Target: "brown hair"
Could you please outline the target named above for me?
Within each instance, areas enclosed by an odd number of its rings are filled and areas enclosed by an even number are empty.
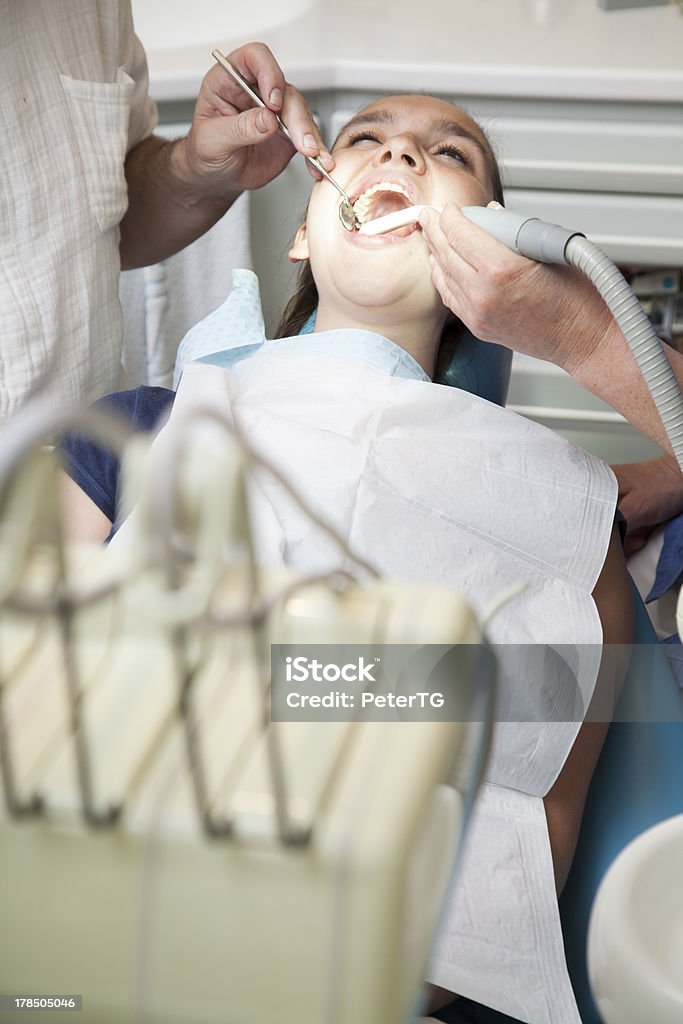
[[[318,302],[318,293],[309,260],[302,262],[299,268],[294,290],[286,306],[275,334],[275,338],[291,337],[299,334],[317,308]],[[461,337],[467,330],[459,319],[453,317],[444,326],[437,355],[434,379],[439,382],[448,368]],[[486,158],[493,198],[502,205],[504,204],[503,186],[499,166],[488,137],[479,124],[487,146]]]

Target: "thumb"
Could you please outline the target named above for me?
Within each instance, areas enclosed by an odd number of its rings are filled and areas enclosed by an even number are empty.
[[[271,110],[257,107],[245,110],[238,115],[224,118],[224,139],[227,149],[237,149],[261,142],[278,132],[278,123],[275,115]]]

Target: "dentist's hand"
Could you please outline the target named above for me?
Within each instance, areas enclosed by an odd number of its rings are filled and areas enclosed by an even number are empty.
[[[257,189],[279,175],[297,150],[308,156],[318,156],[325,169],[334,167],[334,160],[324,147],[312,116],[299,92],[288,83],[270,50],[263,43],[250,43],[232,52],[228,58],[268,104],[268,109],[253,106],[253,101],[220,65],[213,66],[203,80],[188,137],[171,142],[153,135],[141,141],[126,155],[125,170],[128,193],[128,208],[120,226],[120,253],[123,270],[155,263],[175,253],[205,232],[224,214],[244,189]],[[278,112],[291,133],[293,144],[280,132],[274,113]],[[321,177],[317,171],[310,170],[314,178]]]
[[[432,210],[425,211],[419,218],[429,248],[433,281],[445,305],[453,311],[479,339],[498,343],[517,351],[556,363],[571,372],[601,341],[606,331],[613,328],[612,316],[593,286],[581,273],[568,267],[543,264],[521,257],[466,218],[456,204],[450,203],[439,214]]]
[[[644,546],[653,530],[658,526],[683,512],[683,477],[673,456],[668,455],[643,462],[631,463],[611,466],[619,483],[619,508],[627,521],[628,527],[625,549],[627,555],[633,554]]]
[[[283,72],[267,46],[257,42],[248,44],[230,53],[228,59],[256,90],[270,109],[259,108],[220,65],[213,66],[203,79],[188,137],[176,144],[173,153],[176,171],[199,196],[206,198],[258,188],[275,178],[284,168],[297,150],[306,156],[319,157],[326,170],[334,167],[334,161],[324,145],[311,113],[299,92],[285,80]],[[288,127],[294,145],[287,140],[278,129],[276,112]]]
[[[658,413],[632,353],[610,311],[591,282],[574,268],[537,263],[515,254],[482,229],[469,221],[455,204],[448,204],[440,215],[434,210],[425,211],[419,218],[429,248],[433,281],[443,301],[477,337],[556,364],[572,375],[585,388],[608,403],[665,450],[672,450]],[[664,350],[683,391],[683,354],[665,345]]]

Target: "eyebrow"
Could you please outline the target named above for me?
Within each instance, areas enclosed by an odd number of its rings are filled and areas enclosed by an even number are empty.
[[[430,123],[430,127],[436,134],[452,136],[466,139],[471,142],[487,161],[491,158],[491,154],[478,137],[472,130],[456,121],[452,121],[446,118],[440,118]],[[379,124],[377,125],[395,125],[398,119],[394,113],[380,109],[357,115],[344,125],[342,132],[347,132],[363,125]]]

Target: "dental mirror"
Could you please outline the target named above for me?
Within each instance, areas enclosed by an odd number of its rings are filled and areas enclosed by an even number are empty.
[[[346,230],[351,231],[357,229],[359,223],[348,195],[342,187],[325,169],[317,158],[305,156],[305,159],[329,181],[341,195],[342,201],[339,207],[339,216],[342,224]],[[258,106],[268,109],[265,103],[253,88],[218,49],[213,49],[211,53],[215,60],[223,67]],[[275,115],[281,132],[291,141],[291,136],[286,126],[280,117]]]

